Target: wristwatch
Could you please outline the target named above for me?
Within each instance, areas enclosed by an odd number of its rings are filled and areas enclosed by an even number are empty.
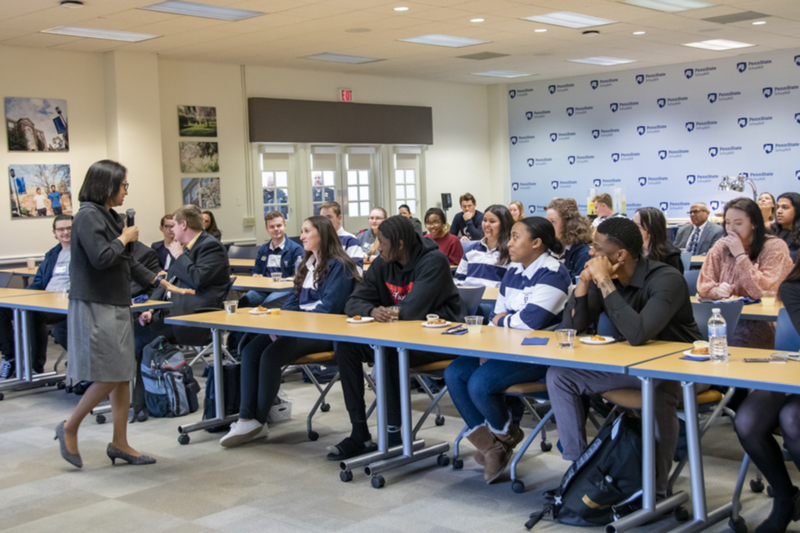
[[[161,283],[165,278],[158,274],[153,283],[153,285],[156,289],[157,288],[159,287]]]

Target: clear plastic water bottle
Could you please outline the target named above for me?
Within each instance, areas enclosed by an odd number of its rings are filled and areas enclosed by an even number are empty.
[[[728,355],[726,323],[719,308],[713,308],[711,317],[708,322],[709,352],[711,361],[715,363],[722,363],[728,361]]]

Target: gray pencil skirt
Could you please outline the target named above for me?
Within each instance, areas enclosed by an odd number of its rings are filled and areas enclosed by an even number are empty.
[[[67,378],[74,383],[81,381],[116,382],[129,381],[135,378],[135,355],[132,319],[129,306],[118,306],[70,299],[68,313],[69,318],[68,325],[69,344],[67,372]]]

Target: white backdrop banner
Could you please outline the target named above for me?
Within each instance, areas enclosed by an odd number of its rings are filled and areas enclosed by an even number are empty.
[[[798,190],[800,175],[800,50],[784,50],[685,64],[555,80],[509,85],[509,140],[512,200],[521,200],[529,214],[544,216],[544,209],[552,197],[574,197],[585,214],[590,193],[606,192],[625,202],[629,218],[639,206],[659,206],[670,218],[688,218],[687,211],[693,201],[705,201],[716,211],[732,198],[752,195],[749,186],[744,193],[718,191],[722,175],[735,176],[744,173],[763,192],[780,193]]]

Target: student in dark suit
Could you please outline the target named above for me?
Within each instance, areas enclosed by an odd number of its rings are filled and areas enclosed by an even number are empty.
[[[175,344],[194,344],[198,338],[202,338],[207,334],[207,329],[168,325],[163,320],[170,315],[175,316],[191,314],[204,307],[220,307],[227,294],[230,283],[229,264],[225,247],[216,239],[204,231],[202,214],[198,206],[186,205],[174,212],[174,228],[175,240],[170,245],[169,250],[174,259],[166,278],[177,287],[194,290],[194,294],[178,294],[157,290],[151,295],[154,300],[172,300],[173,307],[155,312],[147,311],[141,314],[135,326],[135,337],[137,364],[137,381],[134,393],[134,413],[144,411],[144,391],[139,368],[144,347],[161,334]]]
[[[173,231],[175,224],[172,214],[166,214],[161,220],[159,229],[164,236],[164,240],[152,243],[151,247],[156,253],[158,257],[161,270],[168,270],[173,259],[169,252],[168,248],[174,239],[174,235]]]
[[[708,220],[710,212],[709,207],[703,201],[692,204],[689,212],[691,219],[691,224],[686,224],[678,229],[674,243],[676,247],[696,255],[706,255],[708,252],[718,240],[726,236],[725,230],[720,226]]]
[[[133,256],[136,261],[152,272],[158,272],[161,268],[159,258],[156,252],[151,248],[139,241],[135,241]],[[156,288],[151,285],[145,286],[140,285],[136,280],[131,280],[131,292],[132,298],[144,295],[150,296]]]

